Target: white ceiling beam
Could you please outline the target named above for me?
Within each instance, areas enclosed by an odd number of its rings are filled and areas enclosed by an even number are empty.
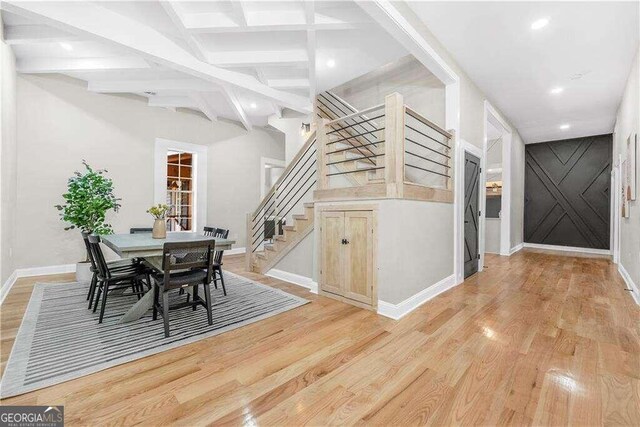
[[[303,79],[271,79],[267,80],[267,84],[271,87],[281,89],[305,89],[310,87],[310,83],[309,79]]]
[[[148,105],[152,107],[177,108],[198,108],[198,106],[193,99],[188,96],[153,96],[148,99]]]
[[[281,22],[274,24],[250,24],[246,26],[241,26],[232,21],[229,25],[220,25],[213,23],[198,22],[198,25],[186,26],[188,32],[196,34],[201,33],[224,33],[247,32],[261,32],[284,31],[306,31],[310,26],[304,22],[299,22],[295,23],[289,22]],[[326,22],[324,23],[317,23],[312,25],[310,29],[328,31],[351,30],[367,29],[376,25],[370,22]]]
[[[161,1],[160,3],[174,24],[176,26],[187,43],[193,55],[202,61],[206,61],[205,55],[203,54],[203,50],[199,42],[187,32],[183,22],[183,12],[178,4],[172,1]]]
[[[4,41],[10,45],[40,43],[46,43],[78,40],[78,37],[52,27],[41,25],[19,25],[15,26],[4,26]]]
[[[258,67],[255,69],[258,80],[265,84],[268,84],[268,80],[265,75],[262,69]],[[271,105],[273,107],[275,114],[278,118],[282,118],[282,108],[276,104],[272,102]]]
[[[304,65],[309,61],[306,50],[302,49],[293,49],[282,51],[229,51],[211,52],[207,55],[210,63],[220,67],[247,67]]]
[[[312,104],[315,100],[316,92],[316,53],[317,47],[316,34],[316,30],[312,29],[307,29],[307,54],[309,61],[308,67],[309,93],[309,97]],[[305,14],[307,23],[312,26],[315,24],[315,4],[313,0],[305,0]]]
[[[207,118],[213,122],[218,121],[218,115],[215,109],[209,99],[209,96],[210,95],[198,92],[193,92],[190,96],[193,101],[200,110]]]
[[[59,73],[72,72],[114,70],[147,69],[151,67],[144,59],[137,57],[106,57],[102,58],[25,58],[16,60],[16,71],[23,73]]]
[[[389,0],[355,0],[358,5],[375,21],[402,45],[432,73],[445,84],[455,83],[458,77],[422,36],[402,15]]]
[[[249,131],[252,129],[252,125],[236,95],[231,87],[225,87],[223,93],[223,94],[229,103],[232,107],[238,119],[245,128],[245,129]]]
[[[97,80],[89,81],[88,86],[88,91],[103,93],[127,93],[156,92],[170,92],[174,91],[179,92],[187,91],[216,92],[221,91],[221,87],[206,81],[193,79],[165,79],[163,80]]]
[[[242,0],[231,0],[231,4],[233,8],[235,17],[236,17],[238,25],[242,27],[247,27],[247,19],[245,10],[244,5]]]
[[[201,61],[167,37],[154,29],[135,20],[89,2],[23,2],[12,0],[3,2],[2,6],[5,10],[78,35],[125,48],[155,62],[181,72],[216,83],[236,86],[265,98],[271,99],[286,107],[302,112],[311,112],[311,106],[308,99],[297,95],[276,90],[265,85],[248,75],[219,68]]]

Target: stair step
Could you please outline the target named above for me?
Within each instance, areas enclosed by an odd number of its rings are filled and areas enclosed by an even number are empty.
[[[267,255],[263,252],[265,251],[260,251],[262,252],[256,252],[255,254],[257,258],[266,259],[267,259]]]
[[[314,203],[312,202],[308,203],[303,203],[303,206],[306,208],[314,208]]]
[[[277,235],[273,238],[277,241],[287,242],[286,241],[286,237],[283,235]]]
[[[264,246],[266,250],[272,251],[276,251],[275,245],[271,244],[265,244]]]
[[[308,220],[308,217],[304,214],[295,214],[291,216],[296,220],[304,220],[302,221]]]
[[[284,230],[292,232],[296,232],[296,227],[293,225],[284,225],[283,227],[283,231]]]

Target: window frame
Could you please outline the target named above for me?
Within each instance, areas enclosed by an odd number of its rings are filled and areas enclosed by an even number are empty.
[[[168,154],[173,151],[190,153],[193,157],[192,166],[193,205],[191,219],[192,225],[191,230],[181,231],[171,231],[168,233],[196,233],[205,225],[207,216],[207,146],[159,138],[155,138],[154,163],[154,204],[164,204],[167,200],[167,176]]]

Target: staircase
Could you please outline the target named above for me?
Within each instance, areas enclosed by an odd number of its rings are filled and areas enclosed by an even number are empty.
[[[314,229],[314,207],[312,195],[317,186],[317,154],[316,133],[314,130],[309,136],[296,156],[287,167],[280,178],[254,211],[247,216],[246,268],[250,271],[265,273],[276,265],[281,259],[301,242]],[[331,138],[337,142],[331,144],[336,153],[331,155],[331,170],[337,175],[343,175],[352,186],[361,186],[366,183],[381,181],[380,171],[371,169],[376,167],[378,158],[382,159],[380,151],[376,146],[383,130],[368,122],[361,115],[358,122],[347,117],[358,112],[346,102],[330,92],[325,92],[317,97],[317,110],[318,117],[334,123],[329,125]],[[287,224],[278,225],[284,220]]]

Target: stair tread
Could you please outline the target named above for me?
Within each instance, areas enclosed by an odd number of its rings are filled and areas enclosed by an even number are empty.
[[[295,232],[296,231],[296,227],[293,225],[284,225],[283,228],[284,230],[289,231]]]
[[[314,207],[314,203],[312,202],[306,202],[308,203],[303,203],[303,206],[306,208],[312,208]]]
[[[294,214],[293,217],[294,219],[301,220],[308,220],[309,218],[304,214]]]

